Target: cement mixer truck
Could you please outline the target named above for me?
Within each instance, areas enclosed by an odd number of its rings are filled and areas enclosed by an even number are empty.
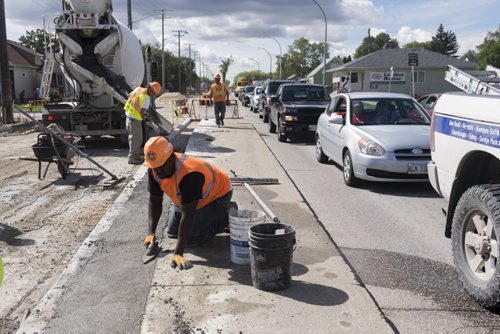
[[[62,13],[54,20],[57,43],[47,48],[41,84],[41,97],[48,96],[53,68],[56,63],[60,65],[65,76],[75,93],[73,100],[62,103],[45,105],[42,115],[44,124],[56,123],[67,131],[83,137],[92,136],[112,135],[126,142],[125,116],[123,106],[129,93],[143,82],[145,66],[139,41],[132,31],[113,17],[113,9],[111,0],[62,0]],[[161,134],[172,131],[172,125],[153,110],[150,109],[147,114],[148,124]]]

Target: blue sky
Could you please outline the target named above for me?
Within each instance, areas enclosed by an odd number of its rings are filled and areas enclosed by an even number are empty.
[[[311,0],[264,0],[244,1],[214,0],[207,2],[196,0],[133,0],[133,20],[141,20],[134,24],[134,31],[144,43],[161,43],[161,19],[152,11],[163,8],[172,10],[165,22],[165,41],[167,49],[177,54],[177,41],[171,30],[181,29],[189,32],[181,41],[181,53],[187,55],[187,43],[192,44],[192,49],[198,51],[209,74],[217,73],[221,58],[232,56],[235,60],[228,73],[230,79],[240,71],[259,69],[269,71],[269,56],[261,47],[269,51],[273,57],[280,54],[278,43],[269,37],[276,38],[285,53],[292,41],[303,36],[314,41],[324,41],[324,20],[320,10]],[[453,30],[461,47],[458,53],[463,53],[481,43],[488,32],[496,30],[500,23],[500,0],[455,0],[443,1],[391,0],[317,0],[325,12],[328,22],[328,41],[331,56],[352,54],[370,28],[373,36],[382,31],[399,40],[400,46],[413,40],[422,41],[430,40],[441,22],[446,30]],[[16,40],[27,30],[42,27],[42,15],[55,14],[59,12],[61,0],[41,0],[34,7],[32,0],[5,0],[8,39]],[[126,0],[113,0],[114,14],[119,21],[126,22]],[[277,70],[273,61],[272,70]]]

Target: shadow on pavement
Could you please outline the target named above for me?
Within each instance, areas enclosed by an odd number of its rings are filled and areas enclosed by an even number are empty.
[[[12,246],[30,246],[35,244],[35,241],[31,239],[18,239],[17,237],[23,234],[21,231],[6,224],[0,223],[0,242],[2,242],[3,241]]]
[[[287,290],[274,292],[281,296],[312,305],[325,306],[333,306],[345,303],[349,298],[348,294],[341,290],[333,287],[301,281],[296,281],[292,280],[292,284]]]

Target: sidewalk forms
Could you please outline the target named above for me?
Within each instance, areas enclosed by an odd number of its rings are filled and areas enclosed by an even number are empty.
[[[293,257],[292,284],[289,289],[277,292],[265,292],[252,287],[250,267],[232,264],[230,260],[229,235],[221,234],[208,244],[187,249],[185,255],[195,266],[187,271],[173,270],[168,264],[169,256],[157,259],[155,271],[142,325],[142,333],[200,332],[213,333],[303,333],[309,331],[316,333],[348,332],[357,333],[388,333],[393,332],[366,290],[357,283],[353,274],[336,249],[253,126],[245,119],[226,119],[226,127],[217,128],[213,119],[201,122],[190,138],[186,153],[208,160],[227,171],[234,171],[238,177],[279,178],[280,185],[252,186],[284,224],[294,225],[297,235],[297,247]],[[261,209],[244,187],[235,185],[233,199],[237,201],[240,209]],[[167,248],[173,249],[176,245],[168,239]]]
[[[284,224],[291,225],[296,229],[297,247],[294,253],[291,288],[277,292],[264,292],[252,287],[250,267],[232,264],[230,260],[229,234],[221,234],[207,244],[186,249],[185,255],[195,266],[187,271],[174,270],[169,266],[170,253],[145,266],[140,260],[143,253],[142,240],[145,232],[144,218],[147,211],[146,170],[142,166],[124,191],[82,246],[54,286],[45,296],[22,325],[19,332],[65,332],[72,331],[166,333],[178,332],[207,333],[392,333],[393,331],[364,287],[360,285],[315,217],[251,123],[244,119],[225,119],[225,127],[217,128],[213,119],[201,121],[189,140],[186,153],[212,162],[233,176],[232,171],[239,177],[278,178],[280,185],[261,185],[252,187]],[[234,186],[233,200],[237,201],[240,209],[261,209],[244,186]],[[174,241],[166,239],[163,246],[171,251],[175,246]]]

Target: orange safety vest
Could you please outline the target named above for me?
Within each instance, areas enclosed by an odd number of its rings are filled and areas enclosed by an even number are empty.
[[[183,177],[189,173],[194,172],[201,172],[204,177],[204,183],[202,189],[202,197],[197,204],[196,209],[200,209],[226,194],[232,189],[230,180],[226,173],[225,173],[213,165],[200,159],[182,154],[174,153],[177,159],[174,173],[172,177],[165,179],[159,179],[152,169],[153,176],[158,183],[163,192],[169,196],[173,203],[179,206],[182,200],[179,189],[179,185]]]
[[[124,107],[125,112],[128,116],[137,120],[142,121],[142,117],[140,112],[142,108],[143,102],[145,98],[150,97],[147,93],[147,88],[138,87],[132,91],[129,95],[128,99]]]
[[[213,97],[214,102],[224,102],[225,100],[225,95],[227,91],[227,89],[224,83],[218,83],[220,84],[215,83],[211,85],[210,89],[210,93]]]

